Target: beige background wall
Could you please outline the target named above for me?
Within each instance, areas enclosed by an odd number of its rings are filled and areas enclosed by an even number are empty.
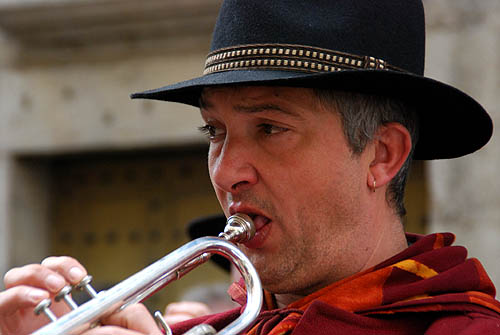
[[[198,113],[189,107],[152,101],[133,101],[128,98],[130,93],[163,85],[167,81],[178,81],[201,72],[219,1],[189,0],[183,2],[158,0],[130,1],[123,0],[95,1],[16,1],[0,7],[0,125],[0,274],[4,274],[8,268],[31,262],[38,262],[49,254],[49,237],[48,226],[51,219],[50,160],[57,154],[81,154],[89,152],[124,151],[169,147],[204,142],[196,129],[200,124]]]
[[[431,208],[429,231],[451,231],[457,234],[457,243],[468,246],[470,256],[479,258],[483,263],[496,284],[500,286],[500,269],[499,265],[500,253],[500,181],[497,176],[500,166],[500,134],[498,128],[500,118],[500,2],[493,0],[429,0],[424,2],[428,13],[427,25],[428,29],[427,50],[427,74],[460,88],[478,100],[489,112],[496,127],[492,139],[482,150],[466,157],[445,161],[438,161],[428,164]],[[466,137],[470,134],[462,134]]]
[[[47,251],[47,223],[50,217],[50,193],[47,187],[47,165],[43,162],[54,154],[109,150],[129,150],[202,142],[195,129],[199,124],[198,114],[188,107],[151,101],[130,101],[129,93],[192,77],[201,73],[210,33],[219,2],[215,0],[133,0],[82,1],[70,0],[0,0],[0,175],[0,274],[10,267],[32,261],[39,261]],[[428,36],[427,49],[427,75],[461,88],[482,102],[497,122],[500,115],[500,3],[496,0],[426,0]],[[495,282],[500,286],[500,268],[496,267],[500,254],[498,239],[500,235],[500,190],[497,173],[500,163],[499,140],[497,132],[490,143],[481,151],[465,158],[428,164],[431,209],[428,222],[428,231],[455,231],[459,242],[468,245],[471,255],[481,259]],[[25,157],[37,157],[27,161]]]

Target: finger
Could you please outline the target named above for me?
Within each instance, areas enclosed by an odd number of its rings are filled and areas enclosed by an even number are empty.
[[[38,303],[44,299],[49,297],[49,293],[46,291],[40,289],[27,286],[17,286],[0,293],[0,315],[11,315],[21,309],[30,308],[34,308]]]
[[[173,314],[186,314],[191,316],[191,318],[206,315],[211,313],[210,308],[206,304],[198,302],[182,301],[184,302],[178,302],[167,305],[165,312],[166,315]]]
[[[175,313],[177,314],[168,314],[164,315],[164,319],[167,324],[169,325],[173,325],[184,321],[189,320],[193,318],[193,316],[189,314],[179,313]]]
[[[144,334],[151,335],[162,335],[162,333],[144,333],[133,330],[123,328],[115,326],[101,326],[103,327],[99,327],[91,329],[81,334],[82,335],[146,335]]]
[[[86,269],[75,259],[71,257],[65,256],[52,256],[43,260],[41,264],[46,267],[58,273],[64,277],[68,282],[74,285],[79,283],[87,273]]]
[[[41,289],[45,289],[53,293],[57,292],[63,288],[66,283],[65,278],[59,274],[39,264],[31,264],[22,267],[10,269],[4,276],[4,284],[7,289],[16,286],[23,285],[41,288]]]
[[[140,333],[154,335],[162,335],[162,334],[153,318],[149,312],[143,304],[133,304],[118,313],[113,314],[104,320],[103,321],[105,324],[118,326],[124,328],[136,331]]]

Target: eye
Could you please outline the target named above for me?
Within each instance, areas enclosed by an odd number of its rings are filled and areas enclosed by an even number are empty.
[[[215,140],[221,135],[223,135],[223,131],[216,127],[216,126],[208,124],[205,125],[198,128],[200,132],[206,136],[210,141],[214,141]]]
[[[259,126],[264,133],[264,134],[268,135],[272,135],[282,133],[288,131],[289,129],[282,127],[276,126],[271,124],[263,123],[264,124],[260,124]]]

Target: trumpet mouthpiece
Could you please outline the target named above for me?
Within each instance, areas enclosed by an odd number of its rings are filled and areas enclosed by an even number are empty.
[[[227,219],[227,223],[223,232],[219,234],[219,237],[235,243],[243,243],[247,242],[253,238],[256,231],[255,226],[252,220],[248,215],[242,213],[238,213],[231,216]]]

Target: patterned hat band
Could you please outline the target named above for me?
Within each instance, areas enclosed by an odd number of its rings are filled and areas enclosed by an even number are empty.
[[[251,44],[234,47],[215,50],[208,55],[205,65],[204,75],[231,70],[264,69],[271,70],[279,70],[298,71],[310,73],[329,72],[357,69],[388,70],[403,72],[407,72],[387,63],[384,60],[369,56],[361,56],[325,49],[299,45],[277,44]]]

